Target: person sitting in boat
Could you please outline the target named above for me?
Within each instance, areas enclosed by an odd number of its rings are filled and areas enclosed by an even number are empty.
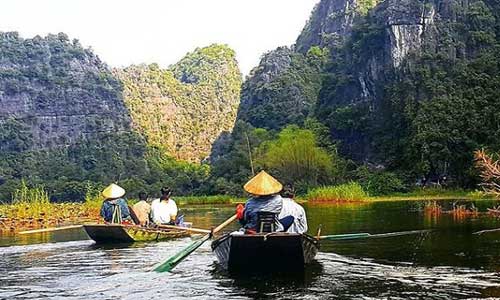
[[[113,223],[120,224],[125,222],[131,222],[131,217],[129,209],[126,200],[122,198],[125,194],[125,190],[121,187],[115,184],[111,184],[106,188],[105,188],[102,194],[105,199],[100,210],[100,214],[103,218],[106,223]]]
[[[263,228],[258,228],[263,224],[259,224],[259,217],[264,213],[269,215],[273,215],[272,227],[271,231],[284,231],[288,229],[293,222],[293,216],[287,216],[281,219],[277,219],[282,207],[282,197],[278,194],[282,189],[282,184],[273,177],[264,171],[262,171],[244,185],[244,189],[253,196],[246,203],[244,207],[240,204],[237,208],[237,216],[241,224],[244,226],[245,232],[250,234],[263,231]]]
[[[282,198],[283,202],[282,209],[279,215],[280,219],[290,216],[294,216],[294,221],[292,225],[285,231],[292,233],[306,233],[308,229],[307,222],[306,214],[304,208],[292,199],[295,197],[295,190],[291,184],[286,184],[281,193]]]
[[[148,197],[147,193],[143,192],[139,192],[139,202],[135,203],[132,209],[135,213],[139,222],[139,225],[144,226],[148,225],[149,221],[149,218],[151,210],[151,206],[148,202]]]
[[[161,197],[152,201],[151,208],[151,217],[152,221],[156,224],[162,224],[175,225],[178,211],[177,206],[174,200],[170,198],[172,192],[170,188],[166,187],[161,189]]]

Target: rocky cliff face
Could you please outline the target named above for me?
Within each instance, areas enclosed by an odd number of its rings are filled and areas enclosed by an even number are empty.
[[[264,55],[259,64],[251,73],[242,88],[241,103],[237,119],[245,121],[256,127],[271,129],[279,129],[289,124],[301,125],[307,117],[313,117],[322,83],[322,73],[327,61],[338,58],[346,41],[351,35],[356,18],[366,14],[368,10],[376,4],[377,0],[323,0],[314,9],[310,19],[292,47],[281,47]]]
[[[15,33],[0,33],[0,124],[15,123],[24,127],[30,138],[26,143],[27,147],[36,149],[56,147],[69,145],[82,138],[91,138],[101,133],[128,131],[130,119],[122,99],[120,82],[116,80],[109,69],[89,50],[83,48],[75,39],[72,43],[65,34],[51,35],[44,38],[22,39]]]
[[[472,153],[475,149],[499,144],[488,137],[496,131],[497,125],[491,121],[499,104],[492,91],[500,87],[498,76],[500,21],[500,3],[492,0],[396,0],[374,1],[350,0],[322,0],[313,11],[311,18],[298,38],[295,47],[282,57],[305,57],[313,50],[329,51],[329,61],[316,70],[313,78],[320,78],[319,93],[304,97],[307,87],[317,87],[308,80],[300,81],[298,74],[308,74],[305,68],[294,69],[287,63],[277,64],[275,60],[263,59],[257,70],[271,75],[262,76],[257,71],[250,77],[243,90],[241,118],[258,127],[278,129],[289,123],[301,124],[294,120],[280,118],[280,113],[290,114],[295,109],[308,108],[305,115],[315,117],[329,127],[333,138],[340,142],[340,153],[361,162],[368,162],[394,170],[411,170],[416,177],[450,173],[463,182],[471,178]],[[285,74],[295,74],[283,85],[274,85],[270,92],[262,87],[270,87],[271,82],[280,82]],[[292,86],[301,101],[287,102],[290,97],[283,98],[279,96],[289,94]],[[270,123],[268,117],[280,120],[278,127]],[[474,128],[465,123],[475,123]],[[310,103],[306,107],[300,103]]]
[[[264,55],[258,67],[254,68],[242,87],[241,102],[238,113],[238,119],[249,123],[256,127],[271,129],[279,129],[289,124],[303,124],[304,120],[313,112],[321,85],[321,80],[319,72],[328,54],[317,48],[305,55],[298,53],[287,47],[281,47]]]
[[[350,35],[352,31],[352,26],[357,16],[365,14],[380,1],[378,0],[323,0],[314,9],[308,22],[296,41],[296,50],[301,53],[306,53],[312,46],[316,46],[329,48],[333,55],[338,47],[342,47],[344,42]]]
[[[208,47],[197,49],[189,54],[178,63],[167,69],[161,69],[156,65],[148,65],[131,66],[121,70],[116,70],[115,74],[124,84],[124,92],[125,102],[131,113],[134,128],[146,137],[150,145],[154,145],[166,150],[169,154],[179,159],[196,162],[203,160],[209,155],[213,143],[222,132],[230,130],[234,124],[242,81],[233,50],[221,45],[213,45]]]

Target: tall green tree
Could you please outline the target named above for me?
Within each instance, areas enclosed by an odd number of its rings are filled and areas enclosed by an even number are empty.
[[[325,184],[331,181],[335,170],[335,166],[332,158],[325,149],[319,148],[317,138],[311,130],[301,129],[297,126],[291,125],[282,130],[279,134],[277,139],[263,143],[259,148],[259,156],[258,161],[261,167],[269,170],[284,182],[291,183],[302,186],[314,186],[320,184]]]

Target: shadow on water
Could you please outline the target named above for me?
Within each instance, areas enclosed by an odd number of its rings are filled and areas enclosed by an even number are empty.
[[[226,270],[218,263],[212,264],[210,274],[215,280],[219,280],[218,284],[221,288],[228,289],[236,289],[233,293],[234,296],[240,296],[251,297],[260,299],[265,298],[272,298],[296,295],[297,296],[302,294],[309,288],[313,286],[323,272],[323,268],[322,264],[315,260],[302,271],[287,272],[278,270],[269,272],[242,272],[232,273]]]

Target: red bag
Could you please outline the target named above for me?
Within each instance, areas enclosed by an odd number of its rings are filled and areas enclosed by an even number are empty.
[[[236,208],[236,214],[238,219],[240,220],[244,218],[244,206],[242,204],[238,204]]]

